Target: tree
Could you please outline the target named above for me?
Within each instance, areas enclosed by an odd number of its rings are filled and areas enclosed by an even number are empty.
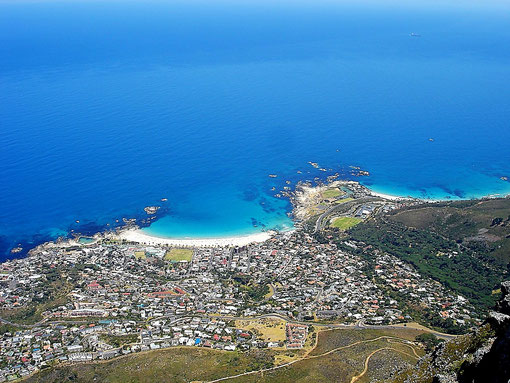
[[[425,346],[425,350],[428,352],[432,351],[438,344],[444,341],[444,340],[437,338],[438,337],[433,334],[429,333],[425,333],[418,335],[415,339],[416,341],[421,343]]]

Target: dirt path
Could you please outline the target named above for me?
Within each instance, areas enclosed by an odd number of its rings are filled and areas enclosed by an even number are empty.
[[[419,358],[421,357],[417,354],[417,353],[415,349],[412,345],[406,343],[400,342],[396,342],[389,340],[389,343],[398,343],[408,347],[411,349],[414,355],[414,357]]]
[[[351,378],[351,382],[349,383],[354,383],[364,376],[368,370],[368,367],[370,359],[373,355],[381,351],[385,350],[389,350],[402,353],[402,354],[415,358],[417,357],[399,350],[395,349],[391,347],[384,347],[376,350],[369,354],[365,360],[364,367],[363,371],[359,374]],[[413,351],[414,353],[414,348]]]
[[[358,341],[348,345],[339,347],[318,355],[308,355],[317,345],[317,340],[313,349],[309,351],[302,357],[293,361],[277,366],[260,370],[247,372],[231,376],[229,376],[210,381],[207,383],[216,383],[249,375],[262,374],[265,372],[273,371],[290,366],[293,364],[304,360],[320,358],[341,350],[353,347],[359,344],[374,342],[383,339],[393,340],[397,343],[401,343],[405,344],[403,339],[390,336],[381,336],[376,338],[360,341]],[[409,354],[390,347],[385,347],[372,352],[365,361],[365,369],[361,374],[353,378],[352,383],[364,375],[368,369],[368,363],[372,355],[381,350],[387,349],[399,352],[414,358],[419,358]],[[412,351],[416,354],[415,350]]]

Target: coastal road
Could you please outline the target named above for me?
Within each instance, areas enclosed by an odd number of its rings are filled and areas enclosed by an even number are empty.
[[[357,208],[362,204],[369,202],[373,202],[382,200],[378,197],[363,197],[365,198],[356,199],[352,201],[335,205],[331,207],[326,211],[320,215],[315,224],[313,235],[322,229],[324,225],[324,220],[331,214],[337,210],[342,210],[348,207],[347,211],[340,213],[344,216],[352,215]]]

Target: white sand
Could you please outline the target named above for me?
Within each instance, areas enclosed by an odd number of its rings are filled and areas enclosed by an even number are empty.
[[[244,246],[251,243],[258,242],[263,242],[271,238],[276,233],[272,231],[258,233],[242,236],[225,237],[215,238],[166,238],[148,235],[139,229],[127,229],[116,235],[113,235],[114,238],[151,245],[169,245],[189,247],[210,247],[233,246]]]
[[[371,195],[378,197],[379,197],[390,200],[397,201],[407,200],[411,200],[413,198],[397,196],[381,193],[375,192],[372,190],[370,190]]]

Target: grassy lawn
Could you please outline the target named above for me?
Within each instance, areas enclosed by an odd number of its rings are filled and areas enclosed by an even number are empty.
[[[285,328],[286,330],[286,322],[282,320],[278,319],[265,318],[256,321],[246,320],[240,320],[236,321],[236,328],[247,330],[252,332],[265,341],[270,342],[276,342],[285,341],[286,337]]]
[[[345,193],[336,188],[330,188],[332,189],[328,189],[322,193],[323,198],[335,198],[340,196],[344,194]]]
[[[338,228],[342,230],[346,230],[360,223],[362,220],[358,218],[348,217],[340,217],[338,218],[337,218],[332,222],[331,227]]]
[[[145,261],[146,257],[145,252],[143,251],[137,251],[133,253],[135,254],[134,255],[136,259],[144,259]]]
[[[120,336],[111,335],[107,334],[101,334],[101,339],[108,344],[115,347],[119,347],[123,345],[128,344],[135,343],[139,341],[139,335],[137,334],[131,334]]]
[[[190,262],[192,259],[193,254],[193,250],[189,249],[179,248],[174,248],[169,251],[165,255],[164,259],[168,261],[175,262],[185,261]]]
[[[273,287],[269,284],[268,283],[269,291],[264,297],[265,299],[269,299],[270,298],[274,295],[274,291]]]

